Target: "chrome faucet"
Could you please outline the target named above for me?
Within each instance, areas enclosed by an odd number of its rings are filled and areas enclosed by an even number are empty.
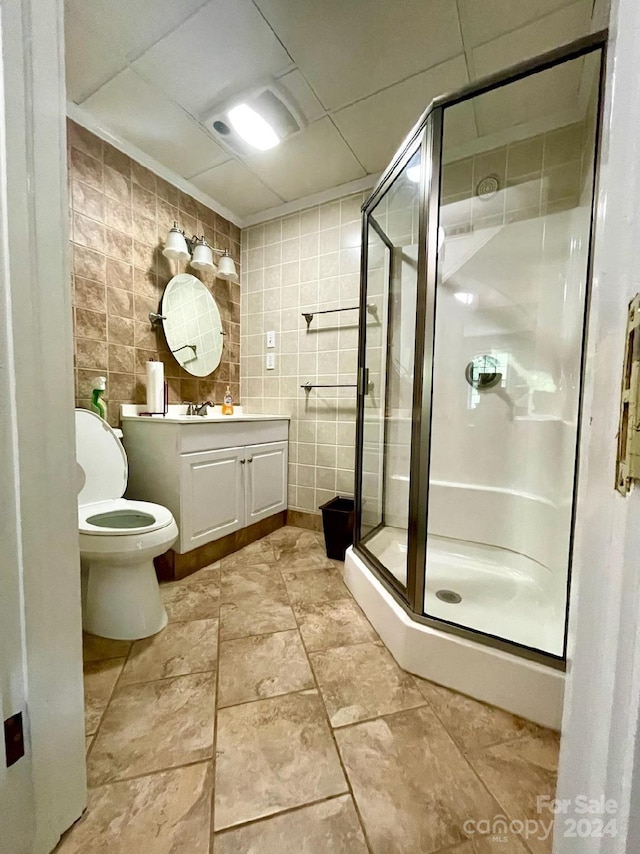
[[[186,416],[191,416],[196,414],[195,409],[195,404],[191,402],[183,401],[183,405],[186,404],[187,406]]]
[[[206,416],[206,410],[208,406],[214,407],[214,404],[208,400],[200,404],[193,404],[193,410],[191,414],[195,415]]]

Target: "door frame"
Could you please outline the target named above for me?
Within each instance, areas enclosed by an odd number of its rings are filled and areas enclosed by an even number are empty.
[[[11,393],[1,402],[12,424],[15,491],[2,484],[2,498],[15,513],[18,554],[17,571],[11,579],[15,597],[17,583],[21,609],[26,753],[9,771],[30,765],[32,801],[21,809],[21,823],[29,830],[29,848],[11,834],[0,831],[7,854],[44,854],[53,850],[62,832],[79,817],[86,803],[79,556],[77,524],[74,414],[72,308],[68,255],[68,203],[67,199],[63,15],[63,0],[3,0],[1,10],[2,56],[5,140],[0,156],[4,159],[6,226],[2,234],[6,306],[6,338],[12,359],[1,367],[6,371]],[[5,641],[5,626],[0,624],[0,643]]]

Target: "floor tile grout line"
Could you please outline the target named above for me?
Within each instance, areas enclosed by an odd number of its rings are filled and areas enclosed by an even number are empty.
[[[361,724],[370,723],[374,721],[394,715],[412,711],[423,708],[429,704],[424,698],[422,703],[395,710],[391,712],[384,712],[344,724],[339,724],[337,725],[331,724],[333,731],[340,731]]]
[[[134,641],[132,641],[126,656],[122,659],[102,659],[105,660],[124,660],[119,674],[114,683],[108,699],[103,709],[95,732],[92,736],[92,740],[89,749],[85,755],[85,763],[87,766],[87,778],[88,776],[88,762],[90,754],[92,753],[98,736],[102,727],[105,716],[111,704],[112,699],[119,684],[123,672],[132,650]],[[83,689],[84,687],[84,675],[83,677]],[[91,788],[87,783],[87,788]]]
[[[533,733],[523,732],[516,736],[500,741],[485,745],[479,750],[475,751],[467,751],[468,755],[478,754],[487,750],[499,747],[515,745],[518,742],[527,738],[538,738],[539,736]],[[550,770],[542,766],[538,765],[537,767],[539,767],[546,771]],[[553,772],[557,772],[556,768]],[[550,731],[554,732],[556,731],[552,730]]]
[[[107,662],[122,662],[122,668],[121,672],[116,678],[111,689],[100,714],[96,728],[93,733],[87,733],[85,728],[85,738],[89,737],[94,739],[98,731],[100,724],[105,713],[125,665],[127,658],[126,656],[118,656],[116,657],[110,657],[87,662],[83,662],[83,691],[85,687],[85,665],[90,664],[103,664]],[[85,712],[86,710],[86,700],[85,702]]]
[[[166,682],[175,679],[204,674],[213,673],[217,671],[218,662],[216,658],[216,663],[214,667],[202,670],[191,670],[184,673],[179,673],[166,676],[159,676],[147,679],[141,679],[133,681],[125,681],[121,687],[130,687],[158,682]]]
[[[220,657],[221,645],[220,632],[221,620],[219,616],[217,623],[216,666],[214,703],[212,748],[211,777],[212,781],[211,790],[209,816],[209,843],[208,848],[209,854],[214,854],[215,812],[216,779],[217,763],[218,708],[220,678]]]
[[[526,718],[522,718],[496,706],[492,706],[488,704],[467,695],[461,693],[435,682],[432,682],[408,671],[403,671],[408,673],[416,681],[416,685],[421,694],[424,696],[420,688],[420,682],[425,681],[431,684],[464,698],[480,704],[490,709],[495,709],[531,724],[541,730],[553,732],[560,736],[557,731],[528,720]],[[509,745],[526,738],[539,738],[539,733],[523,731],[516,735],[512,735],[504,739],[488,743],[475,752],[479,753],[496,747]],[[428,703],[432,708],[452,739],[454,740],[462,752],[466,755],[471,755],[474,751],[469,751],[449,728],[442,717],[436,710],[436,708],[432,701],[426,698]]]
[[[90,791],[95,791],[122,783],[144,779],[199,765],[208,765],[212,762],[212,757],[203,757],[195,760],[177,765],[164,766],[161,768],[149,770],[135,774],[110,779],[93,786],[89,787]]]
[[[511,814],[504,806],[501,800],[491,789],[472,764],[465,753],[451,734],[434,707],[429,702],[429,706],[432,712],[441,725],[460,754],[464,762],[470,769],[473,775],[474,775],[493,801],[498,805],[504,814],[513,820]],[[518,838],[523,845],[526,851],[531,854],[530,848],[518,834]]]
[[[107,712],[111,704],[117,689],[121,688],[121,683],[125,668],[131,657],[135,644],[142,640],[148,640],[145,638],[135,640],[131,640],[129,649],[126,655],[119,675],[114,684],[107,703],[104,708],[97,728],[95,733],[91,736],[92,740],[88,750],[85,756],[85,761],[87,765],[87,775],[88,773],[88,762],[90,754],[92,753],[96,743],[97,737],[101,729]],[[158,679],[147,680],[143,682],[127,683],[123,683],[122,687],[129,685],[149,684],[153,682],[167,681],[185,676],[193,675],[190,673],[172,677],[162,677]],[[166,627],[149,637],[151,638],[155,637],[161,633]],[[185,767],[188,765],[197,763],[186,763],[182,766],[169,766],[172,767]],[[175,621],[178,622],[197,622],[197,619],[192,621]],[[98,787],[88,785],[88,789],[93,789]],[[219,632],[219,618],[206,618],[209,619],[217,619]],[[218,663],[216,659],[216,680],[217,678],[217,667]],[[214,672],[212,671],[198,671],[202,673]],[[167,626],[171,623],[168,621]]]
[[[434,705],[429,701],[427,701],[430,708],[447,733],[458,749],[466,763],[470,768],[477,779],[490,796],[498,805],[503,811],[505,815],[512,819],[510,812],[504,806],[501,800],[479,773],[470,758],[469,754],[455,736],[449,729]],[[489,745],[487,745],[478,751],[478,755],[497,746],[514,745],[519,741],[529,736],[526,732],[519,736]],[[532,852],[527,842],[518,835],[518,838],[527,852]]]
[[[326,803],[341,798],[350,797],[350,792],[346,790],[341,792],[283,809],[276,812],[226,826],[215,831],[215,836],[231,833],[236,830],[267,822],[272,819],[293,813],[299,812],[307,808]]]
[[[436,708],[435,704],[432,701],[425,697],[427,703],[460,751],[466,756],[469,752],[453,731],[447,725],[445,720]],[[419,677],[414,674],[410,674],[416,682],[416,686],[424,698],[425,696],[421,690],[418,680],[426,681],[439,687],[446,688],[446,690],[452,690],[447,688],[429,680],[424,680],[423,677]],[[493,742],[484,746],[480,749],[483,751],[502,744],[506,744],[518,738],[514,738],[509,738],[501,742]]]
[[[373,848],[368,836],[366,826],[354,793],[351,781],[349,776],[333,730],[323,694],[314,669],[304,642],[297,615],[292,605],[288,590],[287,591],[287,597],[294,614],[300,635],[303,647],[308,664],[311,670],[316,688],[325,717],[334,748],[344,776],[348,789],[363,835],[364,840],[369,854],[373,854]]]
[[[506,816],[508,816],[513,822],[514,818],[511,814],[511,811],[506,808],[496,793],[494,793],[488,782],[486,782],[467,755],[463,753],[463,757],[475,775],[487,791],[501,808]],[[532,850],[528,843],[528,841],[516,834],[526,851],[533,854]],[[555,816],[554,818],[554,825],[555,823]]]
[[[315,680],[313,685],[304,688],[261,697],[257,697],[228,705],[220,706],[218,711],[247,706],[255,703],[267,701],[273,699],[303,694],[316,690]]]

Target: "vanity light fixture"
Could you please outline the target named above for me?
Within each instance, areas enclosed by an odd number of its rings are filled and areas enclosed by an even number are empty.
[[[235,281],[237,281],[238,278],[235,264],[233,259],[226,249],[221,256],[218,263],[218,277],[224,279]]]
[[[178,227],[178,223],[174,221],[174,225],[170,230],[162,254],[169,259],[179,261],[190,261],[190,266],[198,270],[212,272],[220,278],[237,281],[238,277],[235,263],[228,250],[214,248],[209,245],[203,236],[199,237],[195,235],[190,239],[186,237],[185,232]],[[217,253],[221,255],[219,266],[215,265],[213,253]]]
[[[215,271],[212,249],[203,237],[197,238],[193,244],[192,255],[190,266],[198,270],[210,271],[211,272]]]

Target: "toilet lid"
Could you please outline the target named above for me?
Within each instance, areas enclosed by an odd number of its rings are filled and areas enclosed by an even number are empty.
[[[128,475],[127,457],[124,448],[109,425],[95,413],[82,409],[75,410],[76,433],[76,456],[78,467],[78,504],[83,505],[122,497],[126,488]]]

